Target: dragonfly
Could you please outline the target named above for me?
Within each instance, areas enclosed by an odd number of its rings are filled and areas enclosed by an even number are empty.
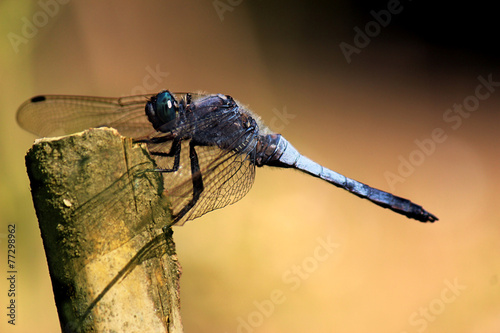
[[[173,217],[172,225],[182,225],[209,212],[236,202],[246,195],[254,181],[256,168],[265,166],[296,169],[348,191],[377,205],[421,222],[435,222],[438,218],[411,201],[369,186],[331,170],[300,154],[282,135],[274,133],[251,111],[228,95],[197,93],[174,93],[164,89],[156,94],[137,95],[113,98],[70,95],[40,95],[27,100],[18,108],[17,121],[21,127],[41,137],[65,135],[97,127],[114,127],[122,136],[131,137],[135,142],[145,143],[157,166],[154,171],[162,174],[166,194],[170,200]]]

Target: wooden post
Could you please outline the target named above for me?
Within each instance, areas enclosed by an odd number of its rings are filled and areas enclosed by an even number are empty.
[[[102,128],[90,130],[70,136],[37,140],[25,157],[35,209],[38,219],[52,282],[55,300],[63,332],[182,332],[180,313],[179,288],[180,266],[177,260],[171,229],[161,230],[171,222],[167,201],[162,195],[162,175],[152,171],[155,167],[144,146],[132,143],[131,139],[122,137],[113,129]]]

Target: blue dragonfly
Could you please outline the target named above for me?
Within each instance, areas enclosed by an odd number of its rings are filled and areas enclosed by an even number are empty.
[[[121,134],[147,144],[148,149],[164,179],[165,191],[170,200],[173,213],[173,224],[181,225],[210,211],[224,207],[241,199],[250,189],[254,180],[256,167],[266,166],[297,169],[350,192],[375,204],[421,222],[435,222],[438,218],[411,201],[377,189],[342,175],[323,166],[300,154],[282,135],[274,133],[261,122],[260,118],[229,96],[221,94],[175,93],[165,90],[156,94],[140,95],[115,98],[62,95],[45,95],[33,97],[21,105],[17,113],[17,120],[21,127],[39,136],[52,136],[70,134],[90,128],[103,126],[116,128]]]

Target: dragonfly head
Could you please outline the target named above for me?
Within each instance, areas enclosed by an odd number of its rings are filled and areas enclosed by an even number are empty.
[[[145,109],[146,113],[149,120],[157,130],[163,125],[168,123],[176,119],[178,113],[179,107],[178,103],[174,97],[167,89],[154,96],[147,102]]]

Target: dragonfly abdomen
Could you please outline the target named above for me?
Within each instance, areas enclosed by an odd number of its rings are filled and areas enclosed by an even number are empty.
[[[324,180],[336,186],[344,189],[362,198],[364,198],[380,206],[422,222],[433,222],[437,220],[437,217],[426,211],[420,206],[415,204],[408,200],[394,195],[390,193],[376,189],[365,184],[349,178],[343,175],[324,167],[317,163],[302,155],[285,139],[279,135],[275,144],[276,150],[270,160],[272,161],[267,165],[286,167],[292,167],[316,177]]]

